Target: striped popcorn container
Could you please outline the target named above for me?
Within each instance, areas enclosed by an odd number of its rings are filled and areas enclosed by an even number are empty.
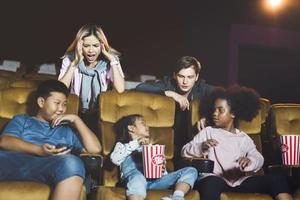
[[[281,141],[282,160],[282,164],[285,165],[299,165],[299,160],[300,142],[300,135],[282,135],[280,139]]]
[[[151,179],[160,178],[162,175],[162,171],[164,162],[165,152],[165,145],[153,145],[149,144],[151,145],[143,145],[142,149],[143,161],[143,166],[144,176]]]

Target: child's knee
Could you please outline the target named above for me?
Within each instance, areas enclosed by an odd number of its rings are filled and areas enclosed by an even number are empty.
[[[134,175],[136,176],[129,177],[128,181],[127,186],[126,196],[134,195],[138,195],[144,198],[146,198],[146,189],[147,183],[146,178],[142,175]]]
[[[194,184],[198,177],[198,171],[193,167],[187,167],[183,168],[183,173],[182,171],[181,178],[178,180],[184,182],[190,185],[191,187],[191,189],[194,185]]]
[[[196,168],[192,167],[186,167],[186,172],[185,170],[186,174],[187,174],[195,178],[199,177],[198,176],[198,172]]]
[[[193,167],[185,167],[182,176],[188,177],[193,180],[196,181],[198,177],[198,173],[197,169],[196,169]]]
[[[76,156],[72,155],[63,155],[58,159],[56,168],[57,176],[60,176],[64,178],[67,178],[73,176],[77,176],[75,175],[82,177],[84,180],[85,176],[85,170],[84,165],[80,158]]]

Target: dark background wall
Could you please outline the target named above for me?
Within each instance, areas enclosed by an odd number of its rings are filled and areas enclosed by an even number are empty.
[[[229,52],[231,27],[235,24],[253,25],[260,27],[274,28],[300,33],[300,2],[296,0],[285,0],[291,3],[277,13],[271,14],[264,11],[262,5],[263,0],[231,0],[225,1],[215,0],[175,1],[177,0],[151,1],[102,1],[98,0],[76,1],[65,0],[57,1],[11,1],[1,0],[0,5],[0,59],[12,59],[19,60],[30,66],[48,62],[54,62],[60,65],[60,58],[73,39],[79,28],[86,23],[96,23],[101,25],[111,45],[122,53],[122,65],[128,79],[133,79],[140,74],[152,74],[160,77],[172,71],[172,63],[179,57],[183,55],[191,55],[196,57],[201,61],[203,68],[200,75],[208,82],[215,85],[228,85]],[[285,70],[286,74],[282,75],[283,65],[273,65],[272,60],[268,63],[261,64],[260,60],[264,59],[263,51],[270,58],[288,54],[285,49],[278,49],[267,51],[265,47],[257,46],[248,49],[243,48],[243,52],[235,59],[240,59],[239,63],[247,67],[264,65],[259,73],[277,73],[283,77],[279,80],[290,82],[288,91],[280,96],[278,94],[282,88],[275,88],[268,83],[273,80],[265,81],[261,78],[257,85],[256,70],[252,74],[244,69],[245,73],[250,73],[246,80],[240,83],[256,88],[264,96],[276,102],[282,101],[300,102],[300,94],[299,90],[300,74],[299,51],[293,51],[292,71]],[[260,52],[260,58],[255,62],[250,62],[241,59],[257,58],[254,52]],[[239,80],[244,80],[242,73]],[[286,76],[291,72],[293,76]],[[279,62],[275,58],[273,62]]]

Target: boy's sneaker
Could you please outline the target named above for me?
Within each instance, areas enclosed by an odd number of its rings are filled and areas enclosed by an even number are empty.
[[[171,195],[171,196],[161,198],[161,200],[184,200],[184,197],[180,196],[175,196]]]

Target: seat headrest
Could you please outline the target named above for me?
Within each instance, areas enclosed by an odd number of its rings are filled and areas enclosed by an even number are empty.
[[[272,128],[278,135],[293,134],[300,134],[300,104],[290,104],[286,103],[288,104],[276,104],[272,105],[271,110],[271,118]]]
[[[100,104],[99,106],[101,111],[100,116],[101,121],[109,122],[114,123],[124,116],[132,114],[140,114],[144,116],[147,122],[150,127],[172,127],[173,125],[175,113],[175,104],[174,100],[168,97],[158,95],[139,92],[131,91],[127,91],[120,94],[114,91],[108,91],[102,93],[100,97]]]

